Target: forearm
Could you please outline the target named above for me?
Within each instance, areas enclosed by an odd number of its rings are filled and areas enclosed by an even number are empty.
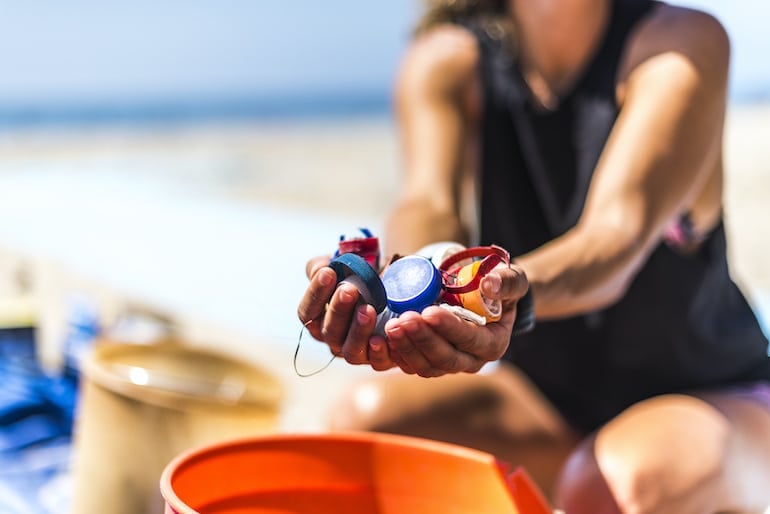
[[[421,201],[417,199],[406,199],[399,202],[393,210],[386,221],[385,240],[386,257],[394,254],[407,255],[415,252],[422,247],[430,243],[440,241],[454,241],[467,244],[467,233],[457,216],[437,208],[426,201]]]
[[[606,307],[619,299],[624,293],[646,256],[644,240],[629,231],[606,228],[600,230],[577,226],[560,237],[529,253],[515,258],[516,262],[525,270],[535,299],[536,316],[541,319],[551,319],[582,314]]]
[[[626,98],[593,175],[581,218],[575,228],[544,246],[518,259],[528,276],[535,298],[536,314],[543,319],[576,315],[607,307],[622,297],[650,253],[659,242],[665,227],[683,212],[688,212],[711,177],[720,172],[721,129],[723,124],[725,97],[726,56],[695,56],[671,52],[650,58],[629,77]],[[717,197],[711,204],[720,203]]]

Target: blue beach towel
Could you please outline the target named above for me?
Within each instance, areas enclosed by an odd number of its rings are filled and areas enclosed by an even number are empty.
[[[36,361],[34,329],[30,328],[0,330],[0,419],[0,512],[4,514],[64,514],[68,512],[70,491],[69,479],[72,431],[77,393],[78,374],[73,368],[67,366],[61,375],[53,376],[44,373]]]

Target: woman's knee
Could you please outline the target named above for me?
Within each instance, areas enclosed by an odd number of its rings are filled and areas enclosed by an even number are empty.
[[[385,387],[381,380],[367,380],[352,385],[335,401],[328,413],[328,427],[334,431],[369,431],[376,430],[378,423],[381,423],[383,404],[386,400]]]
[[[594,449],[595,438],[592,436],[579,445],[568,458],[562,470],[556,489],[556,501],[559,508],[570,514],[617,514],[621,512],[620,508],[615,501],[603,474],[599,468]]]
[[[713,505],[719,494],[718,487],[726,458],[730,430],[728,421],[715,409],[705,402],[688,396],[668,395],[644,401],[630,408],[610,422],[576,450],[565,465],[559,485],[557,497],[565,511],[572,513],[622,513],[708,512],[708,505]]]

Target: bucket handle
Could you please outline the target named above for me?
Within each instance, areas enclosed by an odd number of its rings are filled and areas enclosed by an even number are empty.
[[[548,502],[545,496],[524,468],[520,466],[515,469],[511,472],[511,466],[505,462],[499,461],[497,463],[506,485],[511,496],[512,502],[518,514],[554,514],[555,512]]]

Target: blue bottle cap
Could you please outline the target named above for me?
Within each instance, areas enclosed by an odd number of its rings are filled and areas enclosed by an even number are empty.
[[[337,284],[346,279],[357,287],[363,300],[372,305],[377,313],[383,312],[387,304],[386,297],[386,292],[382,282],[377,274],[370,264],[362,257],[353,253],[344,253],[332,259],[329,265],[335,272],[337,276]]]
[[[383,273],[382,280],[386,291],[388,308],[399,314],[410,310],[420,312],[426,307],[435,303],[441,293],[442,285],[441,274],[428,258],[418,255],[409,255],[401,258],[392,263]]]

